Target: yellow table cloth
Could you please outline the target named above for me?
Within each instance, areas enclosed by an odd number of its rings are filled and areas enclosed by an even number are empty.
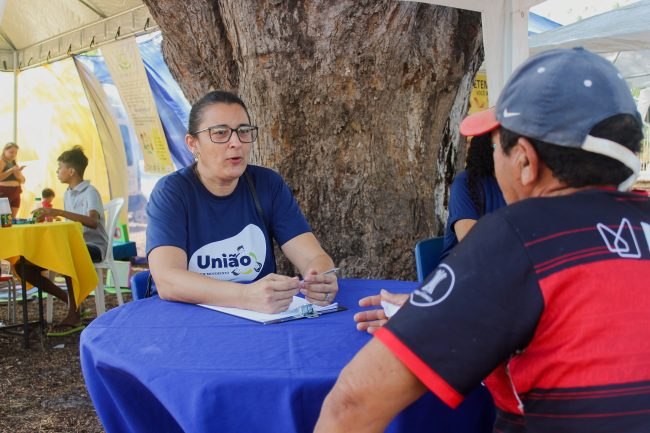
[[[14,263],[21,255],[29,261],[46,269],[71,277],[77,306],[94,290],[99,281],[83,237],[82,224],[69,221],[22,225],[16,225],[0,228],[0,258],[9,259]]]

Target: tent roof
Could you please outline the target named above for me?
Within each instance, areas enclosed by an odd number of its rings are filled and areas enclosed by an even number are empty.
[[[113,40],[118,36],[123,37],[152,29],[156,26],[147,9],[140,0],[0,0],[0,69],[12,69],[14,61],[14,52],[18,53],[16,59],[20,67],[31,66],[64,56],[69,52],[79,52],[106,42]]]
[[[554,48],[566,48],[576,46],[582,46],[603,55],[612,61],[621,71],[632,87],[650,87],[650,24],[650,0],[642,0],[636,3],[585,19],[576,23],[529,37],[529,43],[531,54]]]

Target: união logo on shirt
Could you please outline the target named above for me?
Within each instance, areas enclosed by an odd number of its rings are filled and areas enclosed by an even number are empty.
[[[188,270],[202,274],[219,280],[243,282],[252,281],[259,275],[266,258],[266,241],[262,230],[254,224],[249,224],[238,234],[230,238],[206,244],[194,252],[188,264]]]

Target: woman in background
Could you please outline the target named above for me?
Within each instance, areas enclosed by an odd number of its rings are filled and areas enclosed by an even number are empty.
[[[464,238],[480,217],[505,206],[504,198],[494,175],[493,148],[490,133],[475,137],[471,139],[467,153],[465,170],[457,175],[450,188],[449,214],[445,231],[444,247],[441,256],[441,260],[447,256],[453,247]]]
[[[490,132],[483,135],[473,137],[470,142],[467,154],[465,170],[457,175],[450,188],[449,213],[445,234],[444,245],[440,260],[442,261],[451,251],[467,234],[477,222],[481,216],[493,212],[506,205],[505,201],[494,174],[493,145]],[[357,323],[357,330],[373,333],[386,323],[388,317],[382,306],[381,301],[400,307],[405,303],[409,296],[408,294],[395,294],[382,289],[380,294],[362,298],[358,304],[363,307],[381,307],[377,309],[365,311],[355,314],[354,319]],[[463,136],[463,122],[459,130]]]
[[[20,205],[21,199],[20,195],[22,191],[21,185],[26,181],[22,173],[23,166],[18,165],[16,159],[19,147],[14,142],[9,142],[4,146],[0,160],[0,197],[5,197],[9,199],[12,212],[12,218],[16,217]]]

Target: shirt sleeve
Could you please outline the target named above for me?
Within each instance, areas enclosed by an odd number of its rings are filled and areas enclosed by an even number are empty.
[[[103,214],[104,210],[100,194],[94,187],[91,192],[86,195],[87,199],[87,209],[88,215],[91,210],[95,210],[101,217],[103,221]]]
[[[181,189],[177,182],[181,181],[170,177],[166,177],[159,180],[151,193],[147,207],[147,212],[148,220],[146,232],[146,250],[147,256],[154,249],[160,246],[173,246],[187,251],[188,242],[187,221],[187,206],[182,197]]]
[[[477,211],[472,200],[467,182],[467,173],[462,171],[454,180],[450,188],[450,198],[448,207],[449,213],[449,226],[452,231],[456,222],[463,219],[479,220],[480,216]]]
[[[458,245],[419,288],[411,294],[408,302],[375,336],[381,341],[433,392],[451,407],[456,407],[471,390],[517,350],[525,348],[532,337],[543,309],[543,300],[536,276],[524,247],[509,223],[497,214],[491,214],[481,219],[465,240]]]
[[[304,216],[297,202],[285,181],[276,173],[274,173],[273,180],[271,211],[271,226],[273,235],[280,246],[284,245],[288,241],[299,235],[308,232],[312,231]]]

